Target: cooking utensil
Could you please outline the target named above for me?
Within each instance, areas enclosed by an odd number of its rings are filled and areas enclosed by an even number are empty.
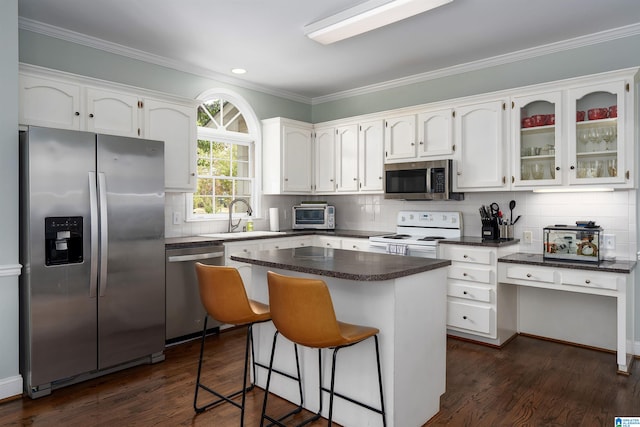
[[[513,219],[513,211],[516,206],[516,202],[515,200],[511,200],[509,203],[510,215],[510,224],[512,225],[514,224]]]
[[[500,209],[498,204],[495,202],[490,203],[491,215],[493,217],[497,217]]]

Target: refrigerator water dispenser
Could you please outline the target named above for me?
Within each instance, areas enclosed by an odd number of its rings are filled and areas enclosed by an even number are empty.
[[[80,215],[76,217],[45,217],[45,264],[49,266],[79,263],[83,263],[83,219]]]

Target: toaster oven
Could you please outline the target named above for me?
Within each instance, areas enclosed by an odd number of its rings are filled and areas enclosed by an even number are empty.
[[[292,207],[293,229],[310,229],[331,230],[335,229],[335,206],[324,204],[303,204]]]

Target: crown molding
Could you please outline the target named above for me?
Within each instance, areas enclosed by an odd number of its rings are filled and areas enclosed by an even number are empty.
[[[507,64],[537,57],[601,43],[638,35],[640,34],[640,23],[627,26],[540,46],[454,66],[392,80],[377,84],[370,85],[313,98],[312,105],[317,105],[323,103],[376,92],[431,80]]]
[[[19,16],[19,29],[25,30],[96,49],[149,63],[219,81],[220,82],[252,90],[306,104],[311,104],[312,99],[307,97],[285,91],[276,90],[222,74],[192,64],[188,64],[150,53],[107,41],[80,33],[25,18]]]
[[[187,64],[164,57],[128,47],[37,21],[19,17],[19,28],[52,37],[138,60],[212,79],[225,83],[306,104],[316,105],[362,95],[450,76],[507,64],[555,53],[638,35],[640,34],[640,23],[536,47],[423,73],[326,95],[312,98],[285,91],[276,90],[238,79],[191,64]]]

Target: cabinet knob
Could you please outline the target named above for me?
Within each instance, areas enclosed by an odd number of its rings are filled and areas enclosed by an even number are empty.
[[[466,277],[469,275],[465,272],[464,274],[463,272],[463,276]]]
[[[466,320],[467,318],[467,316],[463,316],[463,319]]]
[[[463,294],[466,295],[467,295],[467,291],[463,291]]]
[[[533,276],[529,273],[527,273],[526,276],[527,278],[531,278]]]
[[[558,166],[554,169],[556,169],[556,171],[560,171],[560,167]]]
[[[357,181],[357,178],[354,177],[353,180],[356,181]]]
[[[413,142],[412,141],[411,146],[415,146],[415,143]]]
[[[288,182],[288,178],[284,178],[285,183],[287,180]]]
[[[463,258],[466,258],[464,259],[468,258],[468,255],[464,254],[466,255],[463,255]]]
[[[573,166],[572,164],[570,167],[571,170],[574,170],[575,168],[574,164]]]
[[[377,179],[382,180],[383,179],[382,176],[378,176],[380,177]]]
[[[419,142],[420,145],[424,145],[424,142],[422,141]]]
[[[93,118],[94,116],[93,112],[92,114],[91,112],[89,115],[90,118]]]
[[[586,279],[585,282],[586,284],[590,284],[592,282],[588,279]]]
[[[74,115],[77,116],[81,115],[80,114],[77,110]]]

